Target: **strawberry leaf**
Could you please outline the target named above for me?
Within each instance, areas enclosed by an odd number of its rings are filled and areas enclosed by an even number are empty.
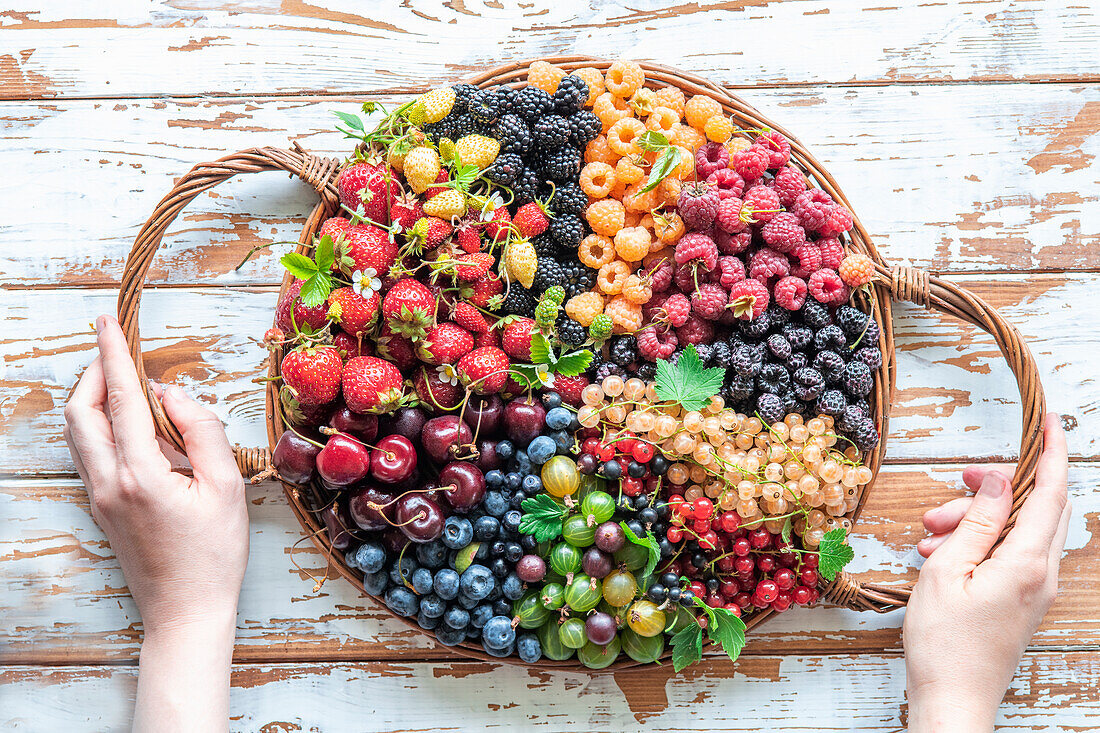
[[[557,359],[552,368],[552,371],[563,376],[576,376],[581,374],[586,370],[592,359],[593,355],[591,351],[579,351],[564,355]]]
[[[537,369],[534,365],[526,364],[512,364],[510,368],[516,380],[527,389],[539,389],[542,385],[542,381]]]
[[[283,256],[280,261],[283,266],[293,275],[298,278],[303,280],[307,280],[318,272],[317,265],[308,257],[296,252],[290,252]]]
[[[702,629],[697,623],[691,623],[671,637],[673,669],[678,673],[688,666],[702,660]]]
[[[315,252],[315,266],[318,272],[326,273],[331,270],[335,260],[334,242],[329,235],[325,235],[317,242]]]
[[[658,399],[677,402],[687,411],[702,409],[722,386],[724,370],[720,367],[704,368],[693,345],[689,345],[681,354],[675,366],[666,360],[657,360],[656,391]]]
[[[818,571],[822,578],[828,581],[833,581],[838,573],[854,558],[854,551],[849,545],[845,544],[846,532],[844,528],[839,527],[826,533],[823,537],[818,548],[819,562]]]
[[[314,307],[322,304],[328,296],[332,288],[332,278],[328,273],[322,272],[317,272],[303,283],[300,293],[302,303],[307,307]]]
[[[362,132],[364,131],[364,123],[360,117],[356,115],[338,110],[334,110],[333,114],[346,124],[350,128]]]
[[[524,512],[521,518],[519,530],[523,533],[533,535],[537,542],[546,542],[561,535],[562,529],[562,520],[568,512],[568,509],[558,504],[547,494],[540,494],[534,497],[526,499],[520,504]]]
[[[532,333],[531,344],[531,358],[533,363],[540,364],[556,364],[556,358],[547,339],[540,333]]]

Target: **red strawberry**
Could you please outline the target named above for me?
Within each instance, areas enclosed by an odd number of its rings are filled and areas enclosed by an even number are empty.
[[[504,285],[502,281],[496,273],[489,272],[482,278],[474,283],[472,288],[472,292],[467,299],[476,306],[482,308],[491,309],[490,304],[491,299],[502,294],[504,289]]]
[[[367,291],[368,295],[364,297],[356,293],[349,287],[342,287],[335,290],[330,294],[328,316],[331,320],[341,325],[343,329],[355,338],[360,338],[374,327],[379,313],[380,299],[376,291]]]
[[[304,281],[295,279],[277,304],[275,325],[286,334],[297,334],[305,325],[315,331],[323,327],[328,322],[327,315],[328,306],[327,301],[316,306],[308,307],[303,304],[300,297],[300,291]]]
[[[413,377],[413,387],[420,402],[423,406],[432,411],[441,410],[445,411],[457,407],[465,393],[464,389],[456,382],[445,381],[439,370],[431,367],[421,367]]]
[[[349,226],[337,250],[337,257],[334,266],[348,273],[373,269],[378,276],[384,276],[394,264],[398,253],[398,248],[386,231],[378,227],[360,224]]]
[[[475,335],[475,348],[488,347],[495,347],[499,348],[501,344],[498,330],[490,329],[484,333]]]
[[[341,204],[356,212],[362,211],[366,218],[382,224],[389,224],[389,210],[395,199],[400,193],[400,186],[393,170],[365,162],[359,162],[349,166],[341,172],[336,182]]]
[[[265,347],[270,350],[273,350],[279,346],[285,339],[285,334],[281,328],[273,327],[266,331],[263,337],[262,342]]]
[[[426,286],[412,278],[405,278],[395,282],[383,298],[382,311],[384,321],[399,334],[414,339],[422,337],[425,331],[434,321],[436,306],[436,298]]]
[[[336,403],[327,403],[319,405],[303,405],[293,395],[290,389],[284,384],[279,393],[279,398],[282,405],[284,414],[293,424],[313,426],[327,423]]]
[[[453,228],[449,222],[437,217],[421,217],[407,234],[409,240],[414,242],[421,248],[415,251],[428,251],[436,248],[451,235]]]
[[[344,361],[354,357],[371,355],[370,348],[368,344],[358,339],[343,331],[339,331],[334,335],[333,342],[333,347],[337,349]]]
[[[452,320],[465,329],[475,334],[483,334],[489,330],[489,325],[482,313],[473,306],[465,302],[459,302],[454,304],[452,311]]]
[[[531,383],[524,377],[509,373],[508,377],[501,391],[502,396],[507,400],[518,396],[527,392],[531,389]]]
[[[485,228],[486,233],[492,242],[502,241],[507,235],[512,220],[507,207],[501,206],[494,210],[491,219],[486,223]]]
[[[418,344],[417,353],[421,360],[432,365],[453,364],[474,348],[474,338],[469,332],[454,323],[442,322],[428,330],[422,341]]]
[[[475,253],[480,251],[481,247],[481,240],[480,233],[475,227],[468,225],[462,225],[455,229],[455,242],[462,251],[469,253]]]
[[[341,370],[343,363],[337,350],[328,346],[320,346],[293,350],[284,356],[280,368],[281,378],[301,405],[318,405],[330,402],[335,399],[339,392],[341,384]]]
[[[534,320],[527,318],[519,318],[504,326],[502,340],[503,351],[512,359],[524,362],[531,362],[531,337],[536,325]]]
[[[575,407],[580,407],[583,402],[581,395],[585,387],[589,386],[589,380],[584,375],[572,376],[567,376],[555,375],[554,381],[552,389],[560,395],[565,402]]]
[[[402,371],[406,371],[420,362],[415,353],[415,348],[411,340],[394,332],[388,325],[384,325],[375,343],[376,352],[379,356],[395,363]]]
[[[454,268],[457,276],[460,280],[467,282],[477,282],[490,272],[496,261],[492,254],[481,252],[462,255]]]
[[[460,359],[456,367],[459,377],[465,385],[478,394],[493,394],[501,391],[508,379],[508,368],[510,364],[507,356],[500,348],[490,347],[480,347],[468,353]]]
[[[342,381],[342,389],[345,402],[348,408],[356,412],[388,412],[403,402],[403,379],[400,371],[393,363],[374,357],[364,356],[351,359],[343,366]]]
[[[549,221],[545,212],[537,202],[530,202],[518,208],[512,219],[512,223],[524,238],[532,238],[544,232],[548,227]]]
[[[333,217],[326,220],[322,225],[318,233],[319,237],[329,236],[334,242],[337,241],[345,235],[349,227],[352,227],[351,223],[348,219],[340,217]]]
[[[390,210],[390,219],[391,223],[400,225],[403,230],[409,230],[423,215],[422,205],[417,197],[408,193],[402,193],[395,201]]]
[[[429,187],[421,196],[423,203],[448,189],[448,187],[443,185],[435,185]],[[437,176],[435,180],[436,184],[445,184],[449,182],[449,175],[447,169],[443,168]]]

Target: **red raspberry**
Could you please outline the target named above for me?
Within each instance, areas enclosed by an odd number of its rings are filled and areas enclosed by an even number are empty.
[[[728,291],[732,285],[745,279],[746,275],[745,267],[740,258],[730,255],[720,255],[716,268],[709,273],[708,281],[719,285]]]
[[[752,236],[751,232],[747,230],[732,234],[716,229],[715,234],[716,245],[721,253],[727,255],[736,255],[746,250],[751,242]]]
[[[565,402],[575,407],[580,407],[583,403],[581,395],[584,389],[589,384],[589,380],[584,375],[572,376],[555,375],[553,390],[559,394]]]
[[[797,197],[806,190],[806,183],[805,178],[801,171],[791,165],[782,168],[775,174],[772,185],[779,196],[781,204],[789,209]]]
[[[703,283],[692,293],[691,300],[692,312],[702,318],[709,320],[717,320],[722,314],[728,302],[728,292],[719,285],[711,283]]]
[[[773,296],[776,303],[787,310],[796,311],[800,309],[804,303],[808,290],[806,282],[799,277],[790,276],[780,279],[773,288]]]
[[[777,277],[786,277],[789,273],[789,262],[786,256],[767,247],[762,247],[751,255],[748,271],[750,277],[766,284],[771,279]]]
[[[871,281],[874,275],[874,266],[872,261],[867,255],[859,254],[851,254],[844,259],[839,268],[838,273],[843,281],[852,288],[862,287]]]
[[[768,306],[770,298],[767,288],[756,279],[747,279],[733,285],[729,294],[729,304],[735,317],[742,320],[752,320],[759,316]]]
[[[690,316],[692,303],[686,296],[681,293],[673,293],[666,298],[658,311],[658,320],[662,323],[666,323],[674,327],[680,327],[684,325]]]
[[[782,210],[778,195],[772,188],[764,185],[757,185],[750,188],[744,195],[744,205],[751,207],[753,217],[757,222],[768,223]]]
[[[822,267],[822,257],[820,248],[816,243],[804,242],[792,251],[790,255],[798,260],[798,265],[791,270],[791,274],[804,279],[814,272]]]
[[[718,253],[716,244],[712,238],[706,234],[695,232],[691,232],[682,236],[675,246],[675,262],[679,265],[689,264],[695,269],[700,269],[708,271],[714,268],[717,263]]]
[[[636,332],[637,346],[639,355],[646,360],[655,362],[659,359],[666,359],[672,355],[678,345],[678,341],[674,332],[668,331],[658,331],[653,325]]]
[[[690,263],[676,266],[674,273],[674,283],[676,288],[683,293],[691,293],[696,287],[700,273]],[[703,279],[705,282],[706,276],[705,271]]]
[[[711,189],[706,183],[698,182],[684,185],[680,192],[677,203],[677,210],[688,229],[701,230],[707,230],[711,228],[715,217],[719,201],[718,191]]]
[[[827,305],[837,305],[846,301],[849,296],[849,289],[836,271],[828,268],[822,268],[811,275],[808,282],[808,288],[811,295],[820,302]]]
[[[730,168],[723,168],[708,175],[706,181],[710,186],[718,191],[720,200],[733,197],[738,199],[744,190],[745,182],[743,178],[734,170]]]
[[[755,146],[751,146],[748,148],[734,153],[731,159],[731,167],[747,182],[753,182],[761,178],[768,166],[770,157],[767,151]]]
[[[799,195],[792,206],[790,211],[799,217],[800,223],[808,232],[817,232],[824,223],[830,207],[834,204],[830,195],[821,189],[810,189]]]
[[[851,229],[853,225],[853,218],[851,212],[845,207],[839,204],[835,204],[828,209],[824,221],[817,231],[822,237],[834,237]]]
[[[799,224],[798,216],[785,212],[777,215],[763,226],[761,230],[762,239],[777,251],[785,253],[790,253],[806,241],[805,231]]]
[[[720,200],[716,213],[715,222],[718,230],[725,233],[734,234],[746,231],[750,217],[748,210],[742,217],[743,201],[739,198],[731,196]]]
[[[685,346],[689,344],[697,345],[701,343],[709,343],[714,338],[714,328],[711,322],[692,315],[685,323],[682,327],[676,329],[676,336],[680,344]]]
[[[728,149],[720,143],[710,142],[697,149],[695,156],[696,173],[698,178],[706,179],[713,173],[719,170],[727,168],[730,158]]]
[[[673,263],[667,259],[662,259],[642,271],[641,276],[649,281],[650,288],[654,294],[667,291],[672,283],[673,277]]]
[[[836,238],[823,238],[818,240],[814,243],[818,246],[821,256],[821,267],[833,269],[838,269],[845,256],[843,245]]]
[[[791,151],[790,144],[782,134],[774,131],[762,133],[753,144],[765,150],[769,156],[768,169],[774,169],[782,168],[789,163]]]

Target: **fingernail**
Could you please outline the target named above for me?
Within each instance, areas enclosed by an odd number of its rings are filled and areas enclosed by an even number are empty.
[[[95,325],[97,333],[101,332],[105,325],[105,316],[102,315],[96,318]]]
[[[989,472],[983,479],[982,483],[977,495],[989,498],[998,498],[1004,491],[1008,482],[1000,475],[995,472]]]

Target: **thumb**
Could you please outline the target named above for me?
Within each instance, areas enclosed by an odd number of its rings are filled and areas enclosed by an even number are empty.
[[[981,485],[974,497],[969,508],[955,530],[934,555],[938,561],[946,561],[947,566],[959,568],[968,573],[986,558],[1004,527],[1011,512],[1012,498],[1008,480],[1001,473],[990,471],[983,477]]]
[[[220,487],[232,485],[226,482],[238,479],[240,474],[221,421],[214,413],[203,407],[176,386],[171,385],[164,388],[163,402],[167,415],[181,432],[188,460],[196,476],[207,484]]]

